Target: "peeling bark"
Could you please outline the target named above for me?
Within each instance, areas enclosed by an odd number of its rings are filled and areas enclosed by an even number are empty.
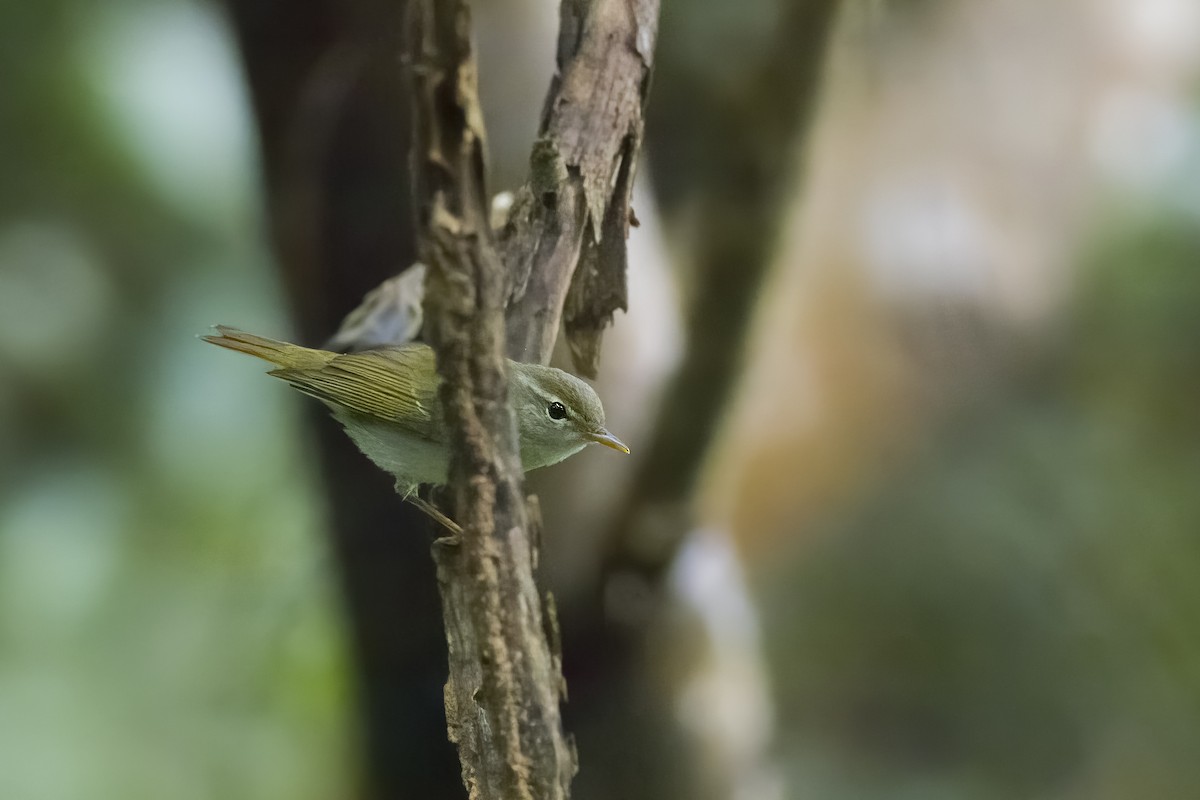
[[[419,211],[420,255],[428,270],[425,305],[426,336],[436,350],[451,444],[450,505],[464,532],[460,540],[434,546],[450,660],[445,699],[449,735],[459,748],[463,780],[471,798],[567,798],[576,766],[575,749],[562,731],[559,704],[565,689],[552,599],[540,597],[532,574],[536,559],[522,487],[515,426],[507,401],[505,312],[507,307],[509,351],[531,360],[547,361],[556,334],[563,301],[581,251],[590,247],[588,276],[599,276],[610,263],[619,274],[620,292],[590,293],[594,280],[585,281],[574,304],[594,322],[598,306],[623,307],[624,235],[648,72],[655,19],[636,16],[632,5],[606,1],[565,5],[559,56],[560,69],[532,161],[531,177],[506,225],[503,260],[490,226],[483,124],[478,102],[476,66],[470,45],[469,16],[464,3],[419,0],[413,4],[408,33],[415,106],[414,180]],[[620,243],[600,246],[606,232]]]
[[[513,282],[508,317],[508,353],[514,360],[547,362],[558,332],[569,287],[575,284],[567,317],[567,333],[577,370],[588,377],[596,373],[600,332],[611,322],[614,311],[625,308],[626,240],[630,216],[628,209],[643,128],[643,111],[648,89],[658,25],[658,0],[563,0],[557,58],[558,72],[552,83],[531,160],[529,182],[519,191],[502,236],[502,251]]]

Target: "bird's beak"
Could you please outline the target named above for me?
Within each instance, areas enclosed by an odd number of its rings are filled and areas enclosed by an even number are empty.
[[[616,437],[605,429],[601,429],[596,432],[585,434],[586,438],[593,442],[604,445],[629,455],[630,449]]]

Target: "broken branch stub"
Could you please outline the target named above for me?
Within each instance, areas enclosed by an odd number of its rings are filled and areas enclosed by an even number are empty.
[[[545,363],[550,355],[573,280],[579,282],[566,315],[568,336],[578,371],[593,376],[598,356],[599,335],[617,309],[626,308],[625,253],[630,195],[642,138],[644,105],[647,95],[658,22],[658,0],[565,0],[562,5],[556,76],[551,85],[530,166],[530,179],[520,191],[501,237],[501,251],[513,283],[507,318],[509,357]]]

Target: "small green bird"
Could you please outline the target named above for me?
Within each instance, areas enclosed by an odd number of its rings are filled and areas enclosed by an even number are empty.
[[[277,367],[268,373],[326,404],[361,451],[372,461],[395,478],[397,491],[455,531],[458,527],[414,494],[420,484],[445,484],[448,476],[449,454],[446,425],[437,392],[440,381],[431,347],[419,344],[382,347],[357,353],[343,354],[308,348],[251,334],[230,327],[216,326],[219,335],[202,336],[206,342],[261,358]],[[582,450],[588,443],[598,443],[628,454],[630,450],[605,428],[605,414],[598,396],[587,383],[559,369],[510,361],[509,402],[517,423],[522,465],[525,472],[556,463]]]

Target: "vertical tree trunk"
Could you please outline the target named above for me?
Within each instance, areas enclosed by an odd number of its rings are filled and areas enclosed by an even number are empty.
[[[577,351],[595,358],[601,329],[624,300],[625,247],[629,202],[657,24],[657,4],[651,0],[569,0],[563,4],[558,68],[531,163],[530,181],[520,192],[499,250],[490,227],[483,128],[467,10],[462,2],[414,0],[409,47],[415,98],[415,181],[419,206],[422,260],[428,267],[426,332],[436,350],[452,450],[450,484],[453,512],[464,529],[459,541],[435,549],[451,660],[445,701],[451,738],[458,744],[464,781],[472,798],[567,798],[575,766],[574,750],[564,735],[560,721],[561,661],[546,635],[556,624],[548,603],[545,611],[531,571],[536,559],[522,497],[523,482],[513,418],[507,400],[506,349],[525,360],[548,361],[568,291],[573,292],[572,319],[587,321],[569,330]]]
[[[227,4],[240,46],[259,133],[268,217],[276,255],[304,343],[320,345],[369,290],[415,259],[407,149],[410,121],[398,59],[404,0],[372,0],[351,4],[330,0],[230,0]],[[460,798],[462,791],[453,747],[442,734],[444,715],[441,692],[445,674],[445,652],[434,567],[428,556],[429,532],[424,516],[394,496],[389,478],[361,455],[327,414],[313,405],[311,413],[330,516],[330,541],[347,619],[364,754],[362,795],[380,800]]]
[[[649,448],[608,539],[602,586],[595,587],[592,604],[564,611],[565,672],[573,691],[566,719],[584,751],[610,767],[602,771],[584,771],[577,782],[577,796],[583,800],[724,797],[723,788],[703,785],[698,755],[678,720],[675,695],[659,664],[680,654],[665,652],[660,638],[669,571],[679,546],[692,527],[691,497],[695,479],[734,387],[750,321],[797,183],[806,125],[816,101],[826,46],[839,4],[834,0],[780,0],[778,22],[755,50],[698,58],[727,40],[726,18],[698,2],[667,3],[647,136],[651,169],[666,221],[686,215],[690,237],[678,246],[686,258],[680,272],[691,299],[687,309],[684,361],[664,392]],[[640,618],[614,624],[604,603],[613,586],[639,595]]]
[[[542,601],[533,576],[534,551],[522,490],[523,483],[514,418],[508,403],[504,318],[507,276],[492,236],[485,170],[485,137],[477,94],[477,69],[471,47],[467,6],[451,0],[414,0],[410,15],[408,55],[412,66],[414,106],[414,181],[419,207],[420,256],[427,267],[425,332],[435,350],[451,450],[449,491],[453,516],[462,527],[461,537],[434,547],[449,655],[445,703],[450,738],[457,744],[468,797],[566,800],[575,769],[574,752],[563,733],[559,709],[562,678],[558,659],[552,654],[543,620]]]

